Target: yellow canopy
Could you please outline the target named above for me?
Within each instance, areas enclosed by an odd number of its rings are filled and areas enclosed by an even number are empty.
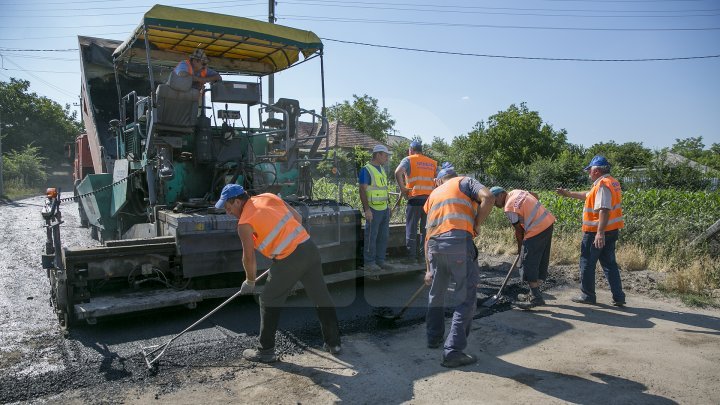
[[[262,76],[283,70],[300,61],[300,54],[307,58],[321,52],[323,45],[319,37],[312,32],[240,17],[160,5],[155,5],[144,16],[143,20],[131,37],[118,47],[112,55],[116,63],[141,63],[145,61],[145,40],[146,34],[150,45],[152,63],[171,66],[186,58],[197,48],[203,49],[210,60],[209,66],[219,71]]]

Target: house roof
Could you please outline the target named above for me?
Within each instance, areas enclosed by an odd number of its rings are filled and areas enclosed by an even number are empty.
[[[378,141],[366,134],[340,122],[330,122],[328,130],[328,147],[333,149],[336,145],[341,148],[353,148],[360,145],[363,149],[372,150],[375,145],[382,144],[389,147],[389,145]],[[307,122],[299,122],[297,128],[300,137],[316,134],[319,129],[320,125]],[[319,149],[325,149],[325,143],[323,142]]]

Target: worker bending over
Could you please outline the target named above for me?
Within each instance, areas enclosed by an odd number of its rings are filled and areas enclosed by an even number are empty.
[[[338,354],[341,350],[338,323],[334,304],[328,290],[323,277],[320,257],[318,249],[303,226],[301,216],[278,196],[268,193],[250,197],[239,184],[228,184],[223,189],[215,207],[219,209],[224,207],[227,214],[238,218],[237,231],[242,244],[243,253],[242,262],[247,276],[241,287],[241,294],[253,294],[257,272],[255,249],[273,261],[265,286],[260,296],[260,328],[259,347],[255,349],[248,349],[243,352],[243,357],[251,361],[267,363],[278,361],[275,352],[275,337],[281,311],[289,294],[296,283],[301,281],[307,295],[316,306],[324,342],[323,349],[333,354]]]
[[[463,352],[467,345],[467,338],[476,306],[476,291],[479,275],[479,267],[477,263],[477,251],[473,239],[478,233],[480,226],[489,214],[493,206],[494,198],[491,192],[476,180],[468,177],[458,177],[452,166],[446,162],[438,173],[436,181],[437,188],[432,191],[424,207],[427,217],[427,232],[426,249],[427,271],[425,277],[425,283],[430,286],[428,309],[426,320],[427,341],[429,348],[437,348],[444,341],[443,359],[441,365],[447,367],[458,367],[474,363],[477,358]],[[445,330],[444,309],[446,303],[454,310],[449,335],[443,340]],[[452,295],[446,300],[445,296],[452,281],[454,286]]]
[[[502,187],[496,186],[489,189],[495,197],[495,206],[503,209],[507,217],[514,228],[518,249],[518,254],[522,254],[520,272],[522,279],[530,285],[530,294],[519,294],[517,306],[523,309],[528,309],[546,304],[539,289],[539,281],[547,279],[553,230],[553,225],[556,219],[538,200],[536,195],[527,191],[518,189],[507,192]]]

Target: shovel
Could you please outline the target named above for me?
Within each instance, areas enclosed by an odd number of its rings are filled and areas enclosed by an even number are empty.
[[[506,276],[501,286],[496,294],[492,297],[483,302],[482,306],[489,308],[496,304],[502,297],[502,292],[504,288],[508,282],[512,272],[516,267],[522,254],[522,250],[516,258]]]
[[[234,299],[240,294],[240,290],[200,319],[191,325],[162,345],[155,345],[142,348],[142,351],[143,356],[148,368],[152,369],[153,366],[165,352],[172,342],[193,328],[216,312]],[[269,274],[270,269],[268,269],[255,279],[257,281]],[[153,357],[158,352],[157,356]]]
[[[391,322],[393,322],[401,318],[405,312],[409,307],[417,298],[420,294],[425,288],[426,286],[423,281],[423,284],[419,287],[405,304],[403,308],[395,315],[376,315],[381,319]]]

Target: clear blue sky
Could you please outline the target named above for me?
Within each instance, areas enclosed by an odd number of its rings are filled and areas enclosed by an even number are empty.
[[[324,40],[327,105],[351,99],[353,94],[373,96],[395,118],[397,134],[409,137],[418,135],[428,142],[436,135],[448,140],[471,131],[475,123],[522,101],[556,129],[567,129],[569,142],[590,146],[598,141],[641,142],[652,149],[671,145],[676,138],[702,136],[706,145],[720,141],[720,58],[641,62],[594,62],[510,59],[429,53],[347,44]],[[596,59],[678,58],[720,55],[720,0],[491,0],[434,2],[430,0],[279,0],[276,9],[279,24],[311,30],[322,38],[436,51],[518,57]],[[14,49],[77,49],[77,34],[124,40],[152,4],[135,0],[0,0],[0,80],[8,81],[10,76],[31,81],[31,90],[63,104],[77,102],[80,89],[78,52],[18,52]],[[298,98],[304,108],[319,108],[319,64],[314,61],[276,76],[276,97]],[[225,1],[179,1],[169,5],[267,20],[267,0]]]

